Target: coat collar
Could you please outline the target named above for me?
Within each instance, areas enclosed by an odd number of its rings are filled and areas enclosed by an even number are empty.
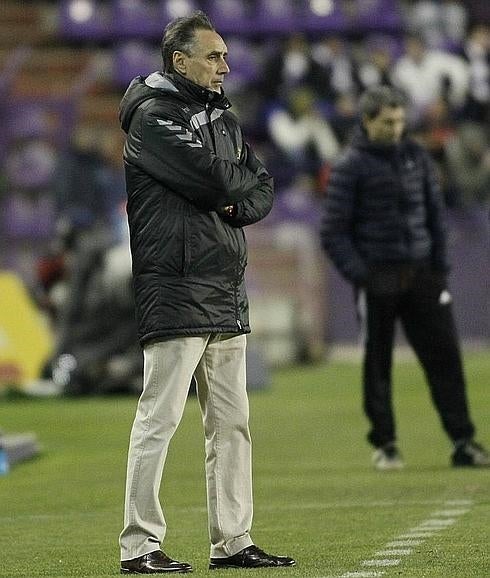
[[[168,73],[154,72],[145,79],[145,84],[149,87],[173,92],[177,92],[186,97],[205,105],[210,105],[214,108],[228,109],[232,106],[222,90],[220,94],[200,86],[181,75],[177,73]]]

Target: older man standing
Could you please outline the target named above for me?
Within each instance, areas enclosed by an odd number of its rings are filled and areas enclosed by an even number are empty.
[[[181,419],[192,377],[196,377],[205,435],[207,494],[211,553],[210,568],[293,566],[294,559],[266,554],[253,543],[250,534],[252,514],[251,447],[249,430],[245,367],[246,333],[250,332],[244,277],[246,245],[242,227],[259,221],[269,213],[273,199],[272,180],[245,140],[235,117],[228,110],[230,104],[222,90],[223,81],[228,71],[226,44],[202,11],[176,20],[167,25],[162,42],[164,72],[133,79],[122,101],[120,111],[121,125],[128,134],[124,151],[128,197],[128,212],[139,337],[144,351],[144,384],[131,434],[128,462],[124,526],[120,537],[122,574],[191,572],[190,564],[172,560],[160,549],[167,529],[158,496],[168,445]]]

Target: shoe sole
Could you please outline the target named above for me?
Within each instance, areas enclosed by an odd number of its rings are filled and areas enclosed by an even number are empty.
[[[120,570],[120,574],[126,575],[131,574],[137,575],[158,574],[163,574],[192,573],[193,569],[187,569],[185,570],[181,569],[173,570],[175,569],[166,570],[155,572],[140,572],[132,570],[129,570],[121,568]]]
[[[265,568],[286,568],[296,566],[296,562],[292,564],[284,565],[269,565],[247,566],[243,566],[224,564],[217,564],[219,565],[211,564],[209,566],[209,570],[226,569],[236,569],[251,570]]]

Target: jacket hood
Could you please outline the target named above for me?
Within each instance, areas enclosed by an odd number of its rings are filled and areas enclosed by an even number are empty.
[[[127,133],[129,129],[132,116],[135,111],[140,104],[147,100],[160,97],[171,94],[177,98],[185,101],[192,100],[203,105],[209,104],[216,108],[228,109],[231,105],[223,92],[219,94],[202,87],[198,85],[178,74],[166,74],[159,72],[155,72],[146,77],[138,76],[132,80],[125,93],[121,101],[119,109],[119,119],[123,130]]]

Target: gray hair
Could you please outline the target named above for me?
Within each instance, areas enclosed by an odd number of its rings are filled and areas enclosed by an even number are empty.
[[[359,102],[359,110],[361,117],[371,119],[376,118],[384,107],[395,108],[401,107],[406,109],[407,102],[403,93],[396,89],[387,85],[379,85],[367,89],[362,95]]]
[[[163,72],[174,72],[173,61],[173,55],[175,51],[180,51],[188,55],[192,53],[193,46],[195,41],[195,31],[201,29],[215,31],[214,27],[206,14],[201,11],[196,11],[189,16],[180,17],[170,22],[165,29],[161,44],[161,51],[163,63]]]

